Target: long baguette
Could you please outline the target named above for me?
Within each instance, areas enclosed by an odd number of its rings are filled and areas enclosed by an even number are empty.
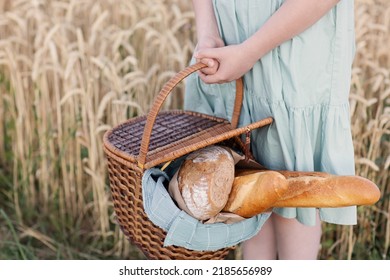
[[[330,207],[339,207],[357,205],[371,205],[377,202],[380,197],[380,190],[373,182],[360,176],[337,176],[319,172],[301,172],[279,171],[286,177],[288,184],[288,189],[280,200],[276,201],[274,207],[315,207],[319,208]]]
[[[377,202],[380,197],[380,192],[378,187],[374,183],[369,180],[359,176],[337,176],[322,172],[271,171],[247,170],[237,170],[231,193],[228,202],[222,211],[231,212],[247,218],[263,212],[274,207],[305,207],[328,208],[358,205],[371,205]],[[277,173],[284,176],[278,176],[274,174]],[[267,180],[259,179],[261,178],[268,178]]]
[[[246,218],[254,216],[257,214],[264,212],[273,207],[276,202],[282,198],[287,189],[287,181],[282,174],[274,171],[269,171],[265,172],[259,172],[242,175],[236,172],[231,192],[230,192],[228,200],[222,211],[236,214]]]

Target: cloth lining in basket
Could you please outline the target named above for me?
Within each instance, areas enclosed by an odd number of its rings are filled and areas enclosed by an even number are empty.
[[[164,172],[157,168],[152,168],[145,171],[142,180],[142,192],[145,211],[151,221],[158,226],[167,232],[164,242],[164,246],[175,245],[198,251],[211,251],[236,245],[256,235],[269,217],[270,213],[261,214],[251,218],[232,224],[219,223],[209,224],[204,224],[197,220],[178,208],[173,201],[163,183],[169,179],[168,175]]]

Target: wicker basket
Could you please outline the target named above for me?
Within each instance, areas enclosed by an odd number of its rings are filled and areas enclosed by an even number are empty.
[[[272,118],[268,118],[241,128],[237,128],[243,97],[242,83],[241,79],[237,80],[236,85],[237,90],[233,114],[231,123],[227,120],[193,112],[180,110],[159,112],[164,101],[178,83],[190,74],[206,66],[199,63],[188,67],[177,74],[167,82],[157,96],[148,115],[131,119],[106,132],[104,136],[104,148],[107,158],[111,193],[117,220],[123,232],[134,244],[140,248],[148,259],[224,259],[232,248],[225,248],[215,251],[194,251],[182,247],[172,246],[164,247],[163,244],[166,233],[150,221],[144,211],[142,196],[142,188],[141,181],[145,169],[155,167],[178,158],[191,152],[207,146],[225,141],[231,145],[235,145],[243,150],[245,146],[241,141],[239,135],[272,122]]]

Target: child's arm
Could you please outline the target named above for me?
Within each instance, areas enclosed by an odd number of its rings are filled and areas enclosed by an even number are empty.
[[[198,41],[195,52],[198,52],[204,49],[213,48],[223,47],[224,43],[220,36],[218,29],[213,7],[212,0],[192,0],[193,4],[196,22],[197,37]],[[213,59],[205,58],[200,61],[210,66],[201,70],[202,73],[208,75],[215,74],[218,68],[218,61]],[[199,63],[200,59],[197,60]]]
[[[199,73],[202,80],[207,83],[222,83],[232,81],[240,77],[252,68],[256,61],[271,50],[300,33],[312,25],[328,12],[328,11],[341,0],[286,0],[284,3],[274,14],[256,33],[241,44],[228,46],[220,48],[215,48],[201,49],[194,55],[197,59],[203,61],[204,58],[214,59],[220,62],[218,70],[215,74],[208,75],[204,72]]]

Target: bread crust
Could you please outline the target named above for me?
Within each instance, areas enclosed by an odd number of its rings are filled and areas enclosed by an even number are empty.
[[[251,217],[257,214],[262,213],[273,207],[276,202],[282,198],[287,189],[287,181],[284,176],[277,172],[273,171],[249,172],[241,171],[243,172],[238,171],[234,180],[232,190],[223,211],[230,212],[241,216],[247,218]]]
[[[276,207],[301,207],[332,208],[359,205],[371,205],[377,202],[380,198],[380,190],[373,182],[360,176],[339,176],[333,175],[323,172],[278,171],[271,171],[284,178],[284,181],[271,173],[252,169],[253,170],[240,170],[236,171],[236,177],[229,200],[224,210],[238,214],[244,217],[250,217],[263,212],[268,209]],[[278,195],[273,194],[273,191],[278,193]],[[261,179],[265,175],[267,179]]]
[[[287,177],[288,185],[288,189],[283,198],[276,202],[274,207],[303,207],[329,208],[359,205],[371,205],[377,202],[380,198],[380,190],[373,182],[360,176],[334,176],[327,174],[318,174],[321,176],[314,176],[310,175],[302,176]]]
[[[194,152],[187,156],[180,168],[178,175],[178,182],[179,190],[187,207],[193,216],[200,220],[206,220],[214,216],[220,212],[225,205],[231,190],[234,178],[234,160],[230,151],[219,146],[209,146],[200,150]]]
[[[305,172],[297,171],[245,169],[235,168],[234,161],[231,152],[221,146],[210,146],[189,154],[180,168],[178,175],[178,183],[180,192],[186,205],[193,216],[200,220],[206,220],[217,215],[220,211],[236,214],[244,218],[248,218],[270,210],[275,207],[300,207],[331,208],[358,205],[372,205],[380,199],[380,190],[371,180],[358,176],[338,176],[323,172]]]

